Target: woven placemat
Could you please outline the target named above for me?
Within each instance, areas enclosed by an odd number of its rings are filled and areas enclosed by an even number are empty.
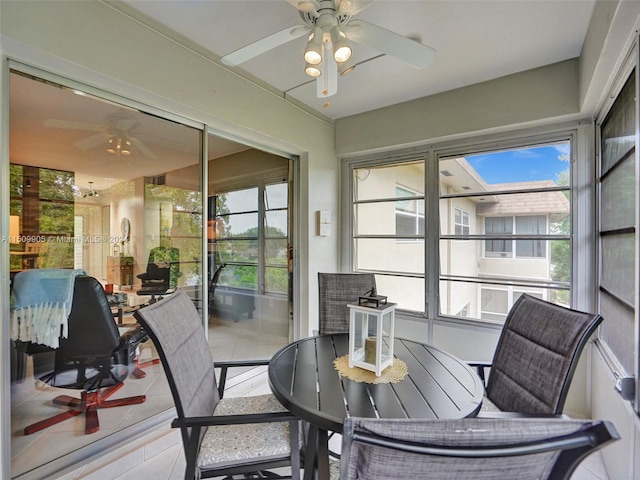
[[[408,373],[407,364],[396,357],[391,365],[381,372],[381,376],[377,377],[374,372],[357,367],[349,368],[349,354],[337,358],[333,361],[334,367],[341,375],[351,380],[358,382],[362,382],[371,384],[390,383],[396,383],[402,380]]]

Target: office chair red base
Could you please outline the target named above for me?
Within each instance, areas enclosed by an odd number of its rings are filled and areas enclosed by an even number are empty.
[[[160,359],[155,359],[148,361],[140,363],[136,357],[136,366],[131,374],[134,378],[139,379],[146,377],[146,373],[142,369],[155,365],[159,364],[161,362]]]
[[[68,395],[61,395],[54,398],[53,403],[59,405],[68,406],[72,408],[67,411],[25,427],[24,434],[29,435],[76,416],[85,413],[85,434],[94,433],[100,429],[97,408],[107,408],[137,404],[143,403],[147,397],[143,395],[134,396],[118,399],[106,400],[117,391],[125,385],[122,383],[101,390],[90,392],[83,391],[80,398],[72,397]]]

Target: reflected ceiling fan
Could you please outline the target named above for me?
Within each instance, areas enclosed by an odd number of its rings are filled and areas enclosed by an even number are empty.
[[[132,146],[147,157],[153,159],[157,159],[157,157],[145,144],[133,135],[135,129],[139,126],[139,122],[135,119],[121,112],[116,112],[106,115],[103,124],[95,124],[80,122],[55,119],[49,119],[44,122],[44,127],[93,131],[99,132],[74,143],[74,146],[82,150],[90,150],[104,144],[107,152],[117,156],[127,156],[131,155],[133,151]]]
[[[236,66],[257,56],[303,35],[308,34],[308,41],[304,52],[305,72],[312,77],[317,78],[317,96],[321,98],[333,95],[337,92],[337,74],[344,75],[352,71],[356,65],[352,58],[351,41],[368,46],[384,54],[392,56],[418,68],[423,68],[431,63],[435,55],[435,49],[409,38],[366,21],[351,19],[374,0],[287,0],[298,9],[305,25],[292,26],[263,38],[222,57],[221,61],[226,65]]]

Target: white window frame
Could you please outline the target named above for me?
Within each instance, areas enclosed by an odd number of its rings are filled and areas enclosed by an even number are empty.
[[[572,243],[571,264],[572,272],[570,302],[573,308],[586,310],[593,309],[593,288],[596,270],[594,253],[595,249],[593,214],[593,203],[595,195],[595,187],[593,183],[594,165],[592,159],[576,162],[577,158],[586,159],[593,158],[594,133],[592,119],[582,119],[577,121],[565,122],[498,134],[465,138],[438,143],[425,141],[425,145],[402,149],[341,158],[342,177],[341,194],[343,198],[341,216],[342,233],[341,240],[341,272],[354,272],[354,236],[352,218],[354,209],[353,198],[353,170],[418,159],[421,154],[425,161],[425,216],[427,220],[425,238],[425,309],[423,314],[429,326],[430,335],[433,330],[433,322],[462,322],[472,325],[489,326],[487,322],[472,318],[458,318],[440,315],[438,306],[439,278],[439,232],[430,232],[430,225],[439,225],[439,197],[430,193],[440,190],[438,158],[469,155],[480,152],[487,148],[494,150],[514,148],[521,146],[566,141],[571,143],[571,170],[570,187],[572,231],[568,237]],[[398,308],[398,318],[417,312],[404,312]],[[579,268],[580,275],[574,275],[574,268]],[[515,285],[522,289],[526,285]],[[580,223],[575,222],[579,215]]]

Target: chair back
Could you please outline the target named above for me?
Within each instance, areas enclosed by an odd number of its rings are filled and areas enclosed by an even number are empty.
[[[184,291],[178,290],[173,294],[153,304],[136,311],[134,315],[155,344],[167,377],[179,418],[206,416],[212,415],[219,399],[213,361],[205,335],[201,317],[193,303]]]
[[[95,278],[88,276],[77,276],[75,280],[72,305],[68,321],[68,337],[60,339],[60,347],[57,354],[66,358],[81,357],[107,357],[113,353],[120,343],[120,335],[105,292],[102,286]]]
[[[569,478],[581,460],[594,451],[619,437],[614,425],[605,421],[583,421],[558,418],[472,418],[453,420],[404,419],[380,419],[351,417],[346,419],[344,425],[340,480],[368,479],[403,480],[408,478],[429,480],[513,479],[523,480],[544,479],[561,480]]]
[[[178,248],[174,247],[155,247],[150,250],[148,260],[147,273],[153,276],[152,269],[152,265],[156,265],[161,268],[169,268],[170,272],[168,274],[168,288],[176,288],[177,286],[178,278],[182,276],[180,269],[180,252]]]
[[[318,273],[319,299],[319,334],[345,333],[349,331],[349,310],[346,304],[358,302],[358,297],[376,289],[375,274]]]
[[[216,287],[223,269],[226,267],[226,263],[222,263],[217,267],[213,276],[209,284],[209,302],[211,303],[213,300],[215,292]]]
[[[487,396],[502,411],[518,412],[530,414],[558,414],[562,412],[571,380],[584,345],[603,319],[600,315],[581,312],[550,303],[523,293],[512,307],[508,315],[495,351],[487,387]]]

